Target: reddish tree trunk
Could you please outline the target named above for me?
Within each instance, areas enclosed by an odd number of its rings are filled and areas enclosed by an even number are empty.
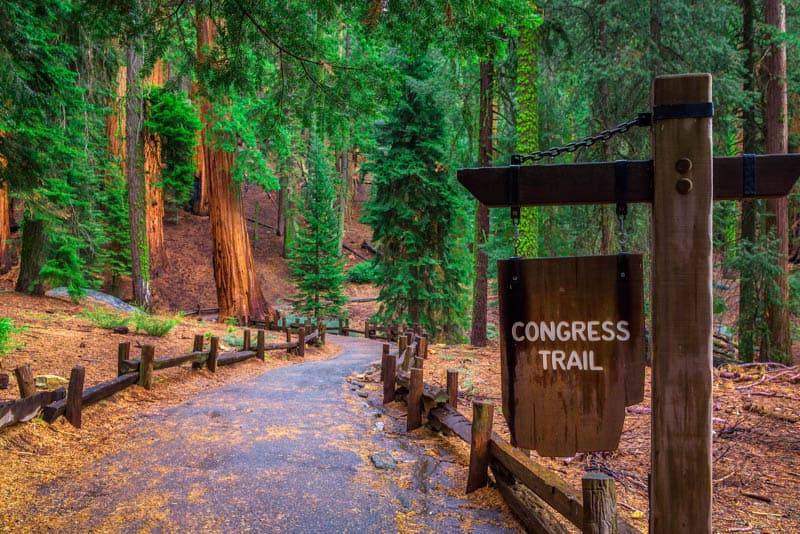
[[[203,130],[198,133],[198,140],[195,151],[197,169],[196,180],[196,190],[192,204],[192,212],[197,215],[209,215],[209,182],[208,171],[205,164],[206,157]],[[215,34],[215,29],[211,19],[197,15],[196,19],[197,43],[196,53],[198,62],[204,62],[208,59],[204,47],[211,43]],[[195,103],[198,107],[202,106],[203,98],[199,93],[199,87],[195,82],[192,92]]]
[[[220,150],[208,143],[215,119],[212,104],[205,98],[200,97],[201,116],[204,123],[203,136],[203,165],[208,181],[209,212],[213,250],[213,265],[217,291],[220,322],[229,317],[236,317],[243,325],[250,319],[270,321],[275,318],[274,312],[267,303],[263,295],[256,275],[252,253],[247,232],[242,203],[241,186],[234,183],[232,175],[233,153]],[[212,46],[215,35],[213,23],[206,19],[198,22],[198,63],[206,60],[202,50]]]
[[[475,228],[475,278],[473,290],[473,316],[470,337],[470,343],[474,346],[486,346],[487,342],[488,262],[488,257],[483,247],[489,236],[489,208],[477,201]],[[494,74],[491,59],[480,63],[479,133],[479,144],[478,165],[487,167],[491,161],[493,124],[493,90]]]
[[[164,241],[164,229],[163,224],[165,213],[163,188],[160,184],[162,172],[161,147],[161,139],[156,134],[146,134],[144,141],[144,168],[146,183],[146,208],[147,232],[150,256],[151,273],[155,274],[166,263],[166,253]],[[165,66],[163,61],[159,60],[155,64],[153,72],[146,81],[148,85],[156,87],[163,87],[167,79]]]
[[[776,280],[780,290],[780,303],[768,303],[767,312],[770,334],[770,347],[762,347],[762,353],[767,360],[775,356],[791,356],[791,346],[788,300],[789,296],[787,272],[788,268],[788,198],[767,199],[766,232],[772,232],[779,241],[779,249],[781,273]],[[772,44],[767,57],[768,79],[766,89],[766,101],[767,153],[786,153],[788,146],[788,99],[786,73],[786,49],[784,45]],[[777,33],[785,33],[785,6],[781,0],[767,0],[765,4],[765,16],[767,24],[775,28]]]
[[[12,260],[10,241],[11,234],[10,221],[10,205],[7,184],[0,184],[0,275],[10,271]]]

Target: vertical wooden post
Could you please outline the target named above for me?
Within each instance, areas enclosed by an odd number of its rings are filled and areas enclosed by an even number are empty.
[[[711,532],[712,490],[711,436],[712,424],[712,123],[711,117],[658,119],[654,117],[652,140],[654,166],[653,243],[653,273],[652,458],[650,532],[657,534],[681,532]],[[653,102],[655,111],[661,106],[710,103],[712,99],[711,76],[706,74],[657,77],[654,83]]]
[[[139,380],[138,384],[146,389],[152,389],[153,370],[154,348],[152,345],[143,345],[141,349],[141,357],[139,369]]]
[[[250,329],[244,329],[243,332],[243,351],[247,351],[251,349],[251,333]]]
[[[26,363],[14,369],[14,373],[18,384],[21,398],[26,398],[34,395],[36,391],[33,374],[29,363]]]
[[[606,474],[598,472],[592,472],[585,475],[582,479],[583,511],[583,521],[582,534],[617,534],[619,530],[616,509],[616,495],[614,479]]]
[[[396,384],[396,369],[397,359],[392,355],[387,352],[383,356],[383,363],[386,368],[382,371],[384,374],[383,388],[384,386],[383,397],[383,404],[387,404],[395,400]]]
[[[265,349],[265,331],[260,329],[257,332],[256,357],[264,362],[266,358]]]
[[[286,343],[291,343],[291,330],[287,327],[285,327]],[[286,351],[288,355],[292,353],[292,349],[287,347]]]
[[[83,366],[76,366],[72,368],[69,381],[65,409],[65,417],[75,428],[81,428],[82,402],[82,398],[85,375],[85,370]]]
[[[384,382],[386,377],[385,371],[385,367],[383,363],[385,359],[390,353],[390,347],[389,343],[383,343],[382,346],[382,357],[381,378],[381,382]]]
[[[200,352],[203,350],[204,340],[204,336],[201,334],[197,334],[194,336],[193,345],[193,352]]]
[[[306,331],[305,327],[298,327],[298,340],[297,355],[303,359],[305,355],[305,339]]]
[[[193,347],[193,352],[202,352],[204,344],[204,336],[201,334],[197,334],[194,336]],[[192,369],[198,369],[202,368],[202,363],[198,361],[194,361],[191,365]]]
[[[122,375],[126,369],[123,363],[124,361],[129,359],[130,353],[130,342],[125,342],[119,343],[118,348],[118,376]]]
[[[422,410],[423,406],[422,402],[423,388],[423,370],[418,368],[411,368],[410,372],[409,391],[407,398],[407,405],[408,409],[407,418],[407,431],[411,431],[420,427],[422,423]]]
[[[219,352],[219,339],[216,335],[210,339],[210,343],[209,356],[207,360],[207,369],[213,373],[216,372]]]
[[[454,408],[457,408],[458,404],[459,372],[456,370],[449,369],[451,370],[447,370],[447,378],[446,382],[447,384],[448,404]]]
[[[410,369],[410,359],[409,355],[404,353],[407,347],[407,341],[405,336],[399,336],[397,341],[398,349],[398,359],[402,357],[401,367],[404,371]]]
[[[365,339],[369,339],[370,337],[370,324],[368,318],[366,321],[365,319],[364,335]]]
[[[423,333],[419,335],[418,342],[418,352],[420,356],[424,359],[428,358],[428,335]]]
[[[324,322],[320,322],[318,327],[319,329],[319,338],[322,345],[326,344],[327,327]]]
[[[493,404],[489,401],[474,401],[473,406],[473,419],[472,426],[469,471],[466,492],[467,494],[486,485],[488,481],[489,445],[491,439],[493,420]]]

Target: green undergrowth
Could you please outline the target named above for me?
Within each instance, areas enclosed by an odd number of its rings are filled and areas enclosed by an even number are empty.
[[[24,331],[28,328],[15,326],[13,320],[10,318],[0,318],[0,356],[7,354],[20,347],[20,344],[15,342],[13,335]]]
[[[123,327],[133,326],[137,332],[160,337],[167,334],[181,321],[180,317],[149,315],[145,313],[136,313],[132,315],[99,307],[94,307],[83,310],[77,317],[85,319],[104,329],[113,329]]]

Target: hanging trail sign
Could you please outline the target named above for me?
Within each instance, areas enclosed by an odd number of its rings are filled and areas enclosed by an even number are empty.
[[[610,451],[617,448],[622,430],[626,407],[643,401],[645,360],[642,279],[642,255],[604,256],[530,259],[512,258],[498,261],[503,398],[503,409],[514,446],[535,450],[544,456],[571,456],[578,452]]]

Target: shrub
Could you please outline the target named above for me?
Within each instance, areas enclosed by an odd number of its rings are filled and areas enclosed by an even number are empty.
[[[101,307],[93,307],[88,309],[83,310],[78,316],[90,321],[101,328],[106,329],[111,329],[126,326],[130,323],[131,317],[123,313],[105,309]]]
[[[143,313],[137,313],[134,317],[134,322],[137,332],[143,331],[149,335],[161,337],[169,333],[173,327],[180,323],[180,317],[163,317],[153,316]]]
[[[15,347],[11,340],[11,335],[19,331],[19,329],[14,327],[12,319],[8,318],[0,318],[0,355],[6,354],[12,351]]]
[[[347,280],[353,283],[359,284],[374,283],[376,278],[375,265],[372,261],[368,261],[357,264],[347,271]]]

